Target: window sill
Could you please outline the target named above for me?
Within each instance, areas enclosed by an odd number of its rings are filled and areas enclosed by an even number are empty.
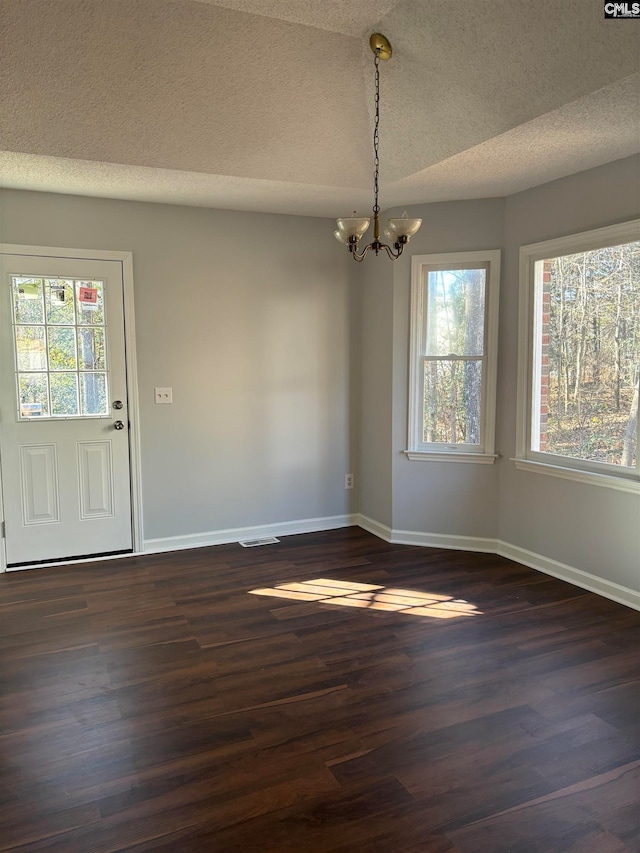
[[[517,469],[542,474],[595,486],[604,487],[631,493],[640,494],[640,482],[631,479],[559,466],[550,464],[517,458],[512,458]]]
[[[444,451],[415,451],[407,450],[403,452],[409,460],[427,462],[431,461],[440,462],[454,462],[484,464],[493,464],[497,458],[497,454],[491,454],[470,452]]]

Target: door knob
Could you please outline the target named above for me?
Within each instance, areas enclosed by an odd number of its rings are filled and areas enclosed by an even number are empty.
[[[120,420],[116,420],[113,425],[115,430],[122,430],[124,429],[124,425],[122,421]]]
[[[123,402],[120,400],[115,400],[113,403],[113,408],[117,410],[121,410],[123,407]]]

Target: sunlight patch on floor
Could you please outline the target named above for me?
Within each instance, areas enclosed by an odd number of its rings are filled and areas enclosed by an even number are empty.
[[[447,619],[482,615],[476,606],[464,600],[446,595],[385,586],[320,578],[307,581],[286,583],[267,588],[250,590],[249,594],[275,597],[300,601],[315,601],[327,604],[382,611],[395,611],[407,614],[442,619]]]

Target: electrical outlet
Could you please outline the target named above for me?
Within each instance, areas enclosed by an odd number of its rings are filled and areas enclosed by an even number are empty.
[[[353,489],[354,487],[354,475],[352,474],[346,474],[345,477],[345,489]]]
[[[155,397],[155,404],[172,404],[172,388],[168,387],[157,387],[154,389]]]

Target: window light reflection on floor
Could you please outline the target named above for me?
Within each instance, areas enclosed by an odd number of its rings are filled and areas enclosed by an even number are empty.
[[[474,605],[466,601],[452,596],[406,589],[322,578],[305,581],[285,583],[273,587],[250,590],[250,594],[275,597],[299,601],[315,601],[327,604],[382,611],[396,611],[405,614],[445,619],[475,616],[482,614]]]

